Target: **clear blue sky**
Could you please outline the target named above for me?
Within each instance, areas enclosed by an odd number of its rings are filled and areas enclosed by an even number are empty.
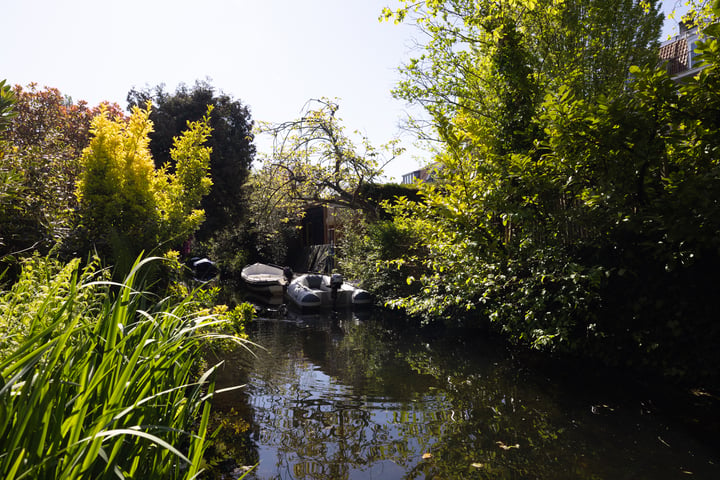
[[[3,44],[0,48],[0,79],[6,78],[9,83],[25,85],[31,82],[57,88],[75,100],[87,100],[92,106],[106,99],[125,107],[128,90],[164,83],[170,92],[181,82],[192,84],[198,79],[209,79],[214,86],[249,106],[254,120],[277,122],[296,118],[307,99],[323,97],[340,98],[340,115],[348,131],[360,130],[377,146],[399,136],[409,148],[413,139],[398,128],[407,106],[391,97],[390,91],[399,79],[397,68],[409,57],[414,31],[408,26],[377,22],[382,6],[397,4],[394,0],[128,0],[1,0]],[[402,174],[417,169],[422,162],[422,151],[410,147],[409,152],[388,167],[387,176],[398,181]],[[676,1],[665,0],[665,11],[670,12]],[[665,37],[678,22],[668,21]],[[267,150],[261,141],[258,149]]]

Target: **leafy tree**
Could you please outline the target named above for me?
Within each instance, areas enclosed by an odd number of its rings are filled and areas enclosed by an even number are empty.
[[[458,0],[447,2],[401,2],[404,6],[395,12],[385,9],[385,17],[403,21],[413,15],[418,25],[428,33],[430,39],[423,54],[403,68],[407,79],[394,91],[397,96],[424,106],[434,122],[437,137],[445,148],[438,158],[443,167],[438,174],[439,183],[423,186],[424,203],[404,202],[394,208],[407,229],[415,221],[418,235],[430,250],[426,265],[431,273],[426,277],[433,301],[423,298],[416,308],[437,313],[452,305],[472,309],[485,289],[476,279],[483,278],[480,265],[491,265],[503,269],[518,257],[518,250],[543,241],[542,235],[533,236],[536,199],[545,196],[548,202],[561,202],[553,186],[530,174],[529,169],[539,167],[541,152],[534,145],[546,135],[538,119],[546,93],[563,87],[582,99],[623,91],[631,61],[650,61],[660,25],[656,2],[649,4],[647,13],[638,2],[618,1],[609,9],[606,2],[503,1],[499,2],[474,2]],[[551,242],[547,248],[564,247]],[[610,52],[598,53],[610,47]]]
[[[82,149],[88,145],[91,119],[98,113],[100,107],[90,107],[83,101],[75,103],[53,88],[38,89],[37,84],[31,84],[25,89],[17,85],[11,94],[16,100],[14,116],[9,119],[5,136],[8,146],[2,169],[9,175],[11,171],[17,179],[16,192],[0,212],[0,228],[5,239],[5,252],[14,252],[32,248],[46,250],[61,241],[67,239],[74,222],[74,211],[77,206],[74,195],[75,183],[80,172],[79,159]],[[116,115],[121,115],[118,105],[105,105],[106,109]]]
[[[719,261],[715,236],[720,212],[715,204],[717,181],[717,100],[711,97],[717,88],[718,45],[712,37],[700,47],[708,67],[685,85],[676,85],[654,62],[617,70],[613,81],[594,82],[594,68],[585,75],[551,75],[537,67],[534,43],[544,34],[517,20],[492,34],[485,50],[476,45],[463,51],[451,38],[467,39],[473,27],[491,18],[468,8],[454,31],[445,4],[426,3],[437,9],[426,16],[429,25],[442,25],[433,41],[446,37],[454,47],[438,52],[464,59],[464,69],[437,65],[402,85],[399,93],[428,103],[444,146],[437,183],[422,185],[423,203],[403,201],[392,207],[398,227],[414,231],[418,244],[425,249],[423,273],[408,280],[419,283],[418,292],[392,303],[426,315],[456,317],[461,312],[491,321],[517,341],[548,348],[600,356],[606,361],[651,366],[670,374],[713,374],[703,366],[716,363],[713,347],[720,333],[711,319],[718,306],[708,288]],[[620,22],[642,31],[654,25],[655,10],[651,4],[649,14]],[[521,1],[527,8],[522,15],[543,11],[546,16],[565,6]],[[555,54],[571,68],[568,72],[579,72],[573,58],[584,53],[572,48]],[[440,97],[446,80],[459,94],[453,98]],[[534,82],[527,82],[526,65],[531,65]],[[604,32],[604,26],[593,24],[588,32]],[[410,262],[414,258],[402,256],[395,263]],[[488,13],[505,2],[488,5]],[[487,110],[468,108],[481,103]],[[512,97],[520,100],[516,106],[507,100]],[[592,37],[580,45],[593,45]],[[636,55],[629,60],[652,57]]]
[[[104,109],[92,122],[90,144],[81,157],[82,172],[77,189],[82,227],[88,239],[103,249],[111,248],[116,261],[123,262],[142,250],[149,251],[164,243],[169,247],[179,245],[199,227],[204,218],[204,212],[198,208],[201,198],[208,193],[212,184],[208,177],[210,148],[203,145],[210,135],[210,106],[202,120],[188,123],[188,129],[175,139],[171,154],[174,163],[172,167],[168,164],[156,170],[149,146],[152,127],[149,104],[146,110],[135,107],[127,122],[120,118],[111,119]]]
[[[210,117],[210,126],[214,132],[207,142],[212,152],[210,159],[210,174],[214,184],[209,194],[201,202],[207,219],[197,233],[199,239],[206,240],[222,230],[235,228],[242,223],[246,202],[241,187],[246,181],[255,153],[252,130],[252,121],[249,108],[230,96],[216,91],[209,83],[197,81],[192,87],[182,84],[172,93],[165,92],[163,84],[151,89],[130,91],[127,98],[130,107],[143,106],[150,100],[155,105],[149,117],[155,128],[150,134],[150,150],[158,168],[166,164],[174,166],[175,161],[172,156],[173,138],[181,133],[187,123],[201,119],[206,112],[208,104],[213,107]]]
[[[686,7],[688,7],[686,12],[680,20],[684,24],[689,28],[697,27],[701,32],[713,23],[715,16],[714,9],[716,2],[715,0],[687,0],[681,4]],[[673,11],[667,17],[671,19],[676,19],[676,9],[680,2],[675,2]]]
[[[278,264],[285,263],[288,250],[288,245],[292,240],[297,238],[299,226],[298,222],[304,215],[303,204],[291,202],[284,197],[283,192],[287,185],[287,178],[280,175],[273,169],[264,164],[251,174],[245,186],[248,192],[248,215],[254,241],[253,255],[265,260]]]
[[[385,210],[378,216],[364,215],[360,212],[349,212],[343,215],[342,228],[337,250],[338,267],[345,277],[361,284],[363,288],[373,291],[377,299],[384,301],[410,294],[416,286],[408,285],[406,278],[420,274],[420,264],[417,260],[425,253],[414,249],[418,246],[414,240],[414,231],[410,229],[402,229]],[[364,196],[381,204],[414,201],[420,201],[416,185],[387,184],[367,184],[362,190]],[[399,258],[409,260],[390,264],[386,261]]]
[[[336,102],[324,98],[308,101],[300,118],[278,124],[261,123],[259,132],[271,135],[273,142],[273,151],[264,158],[261,166],[251,177],[249,185],[252,192],[251,201],[252,218],[260,236],[271,240],[285,225],[294,225],[309,207],[332,205],[361,211],[372,216],[377,215],[379,202],[367,194],[369,186],[379,182],[383,169],[401,151],[394,141],[377,149],[371,145],[368,139],[361,135],[360,150],[347,135],[337,114],[339,106]]]
[[[11,126],[11,139],[14,145],[20,148],[26,148],[41,145],[46,149],[56,145],[70,148],[69,156],[79,155],[89,142],[90,121],[100,112],[100,106],[91,107],[84,101],[73,102],[71,98],[64,95],[57,89],[48,87],[40,90],[36,83],[31,83],[24,89],[18,85],[13,89],[18,99],[17,108],[17,116]],[[104,108],[114,116],[123,115],[118,105],[103,102]]]
[[[414,293],[416,285],[408,284],[405,279],[419,274],[421,264],[418,260],[425,252],[418,251],[414,236],[415,230],[404,230],[396,223],[390,220],[367,221],[362,215],[357,215],[352,220],[345,222],[338,248],[338,265],[344,276],[351,281],[361,283],[362,288],[372,291],[377,299],[382,302]],[[404,259],[395,263],[389,263],[388,259]]]
[[[610,361],[649,366],[670,375],[708,378],[717,374],[706,366],[718,362],[715,345],[720,333],[714,320],[718,304],[711,286],[720,262],[717,238],[712,232],[720,227],[720,212],[717,205],[719,131],[716,92],[720,59],[717,39],[709,38],[699,46],[706,69],[686,83],[676,85],[663,70],[635,67],[627,90],[614,98],[604,97],[588,103],[563,90],[547,98],[541,118],[548,136],[542,170],[535,170],[536,176],[557,177],[566,207],[552,211],[547,203],[537,205],[546,237],[555,228],[556,236],[566,244],[574,238],[576,244],[571,257],[579,268],[576,279],[582,278],[582,272],[597,271],[595,290],[600,297],[596,316],[570,316],[564,329],[558,330],[559,338],[570,339],[571,348],[593,352]],[[592,338],[592,342],[576,340],[582,335]],[[718,34],[710,26],[705,35]],[[558,326],[546,318],[546,325]]]
[[[303,207],[319,205],[332,204],[373,212],[375,206],[362,193],[362,189],[380,179],[383,169],[401,151],[394,141],[377,149],[371,145],[368,139],[356,131],[355,135],[360,135],[362,146],[360,151],[345,133],[341,118],[336,116],[339,106],[336,102],[324,98],[309,101],[306,105],[301,118],[278,124],[261,123],[259,131],[271,135],[273,142],[273,152],[263,161],[263,167],[273,176],[284,179],[280,193],[286,201],[300,203]]]
[[[499,128],[498,140],[502,146],[503,132],[514,134],[513,123],[527,122],[547,91],[566,84],[575,92],[590,98],[602,92],[608,94],[622,90],[629,67],[655,61],[657,40],[662,21],[656,1],[619,0],[605,1],[559,2],[555,0],[533,0],[473,1],[465,0],[410,2],[401,0],[399,9],[384,8],[382,18],[414,22],[430,38],[422,53],[403,67],[405,79],[394,92],[396,96],[424,107],[433,121],[430,126],[445,143],[453,141],[453,135],[478,133],[477,129],[488,124],[484,134],[494,137],[493,128]],[[452,122],[459,116],[476,120],[464,129]]]
[[[510,331],[518,339],[539,345],[552,344],[574,327],[574,318],[593,312],[599,301],[597,289],[603,270],[582,265],[578,241],[589,235],[586,225],[566,222],[574,200],[566,195],[565,184],[574,177],[569,169],[555,172],[546,155],[545,97],[548,93],[564,91],[582,103],[624,91],[632,63],[656,62],[655,48],[660,25],[656,2],[577,2],[527,1],[475,2],[459,1],[406,3],[396,12],[385,10],[385,15],[401,21],[411,17],[430,35],[424,54],[404,67],[406,79],[396,90],[395,95],[424,106],[434,122],[435,135],[445,147],[437,159],[442,164],[435,183],[421,186],[422,202],[401,201],[392,207],[398,229],[415,232],[423,258],[402,257],[396,261],[422,263],[425,270],[408,281],[421,283],[416,294],[393,303],[429,317],[443,315],[452,318],[475,311]]]

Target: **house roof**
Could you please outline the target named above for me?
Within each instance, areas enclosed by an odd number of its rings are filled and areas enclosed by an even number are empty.
[[[704,68],[695,59],[694,49],[699,38],[698,33],[698,27],[694,26],[689,28],[681,22],[679,34],[662,43],[659,50],[659,58],[666,63],[667,70],[671,77],[677,81],[681,81],[694,75]]]
[[[689,50],[687,38],[680,38],[660,46],[659,54],[660,59],[667,62],[668,73],[672,76],[690,69],[689,60]]]

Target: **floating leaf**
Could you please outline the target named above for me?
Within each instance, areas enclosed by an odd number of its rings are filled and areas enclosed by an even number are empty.
[[[432,454],[430,453],[425,453],[422,455],[422,459],[428,459],[432,458]]]
[[[509,450],[515,448],[519,449],[520,448],[519,444],[511,445],[507,445],[503,442],[501,441],[497,441],[496,443],[501,449],[505,450]]]

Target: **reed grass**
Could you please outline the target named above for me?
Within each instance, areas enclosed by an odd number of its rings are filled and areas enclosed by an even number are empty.
[[[4,339],[0,347],[0,477],[6,480],[25,479],[99,479],[103,478],[164,479],[197,479],[208,442],[209,398],[213,395],[212,368],[201,374],[197,371],[198,355],[206,334],[223,321],[211,315],[199,315],[191,296],[183,300],[157,299],[142,290],[141,269],[156,258],[137,261],[123,283],[114,284],[96,268],[81,269],[77,262],[51,272],[41,271],[44,264],[27,274],[0,298],[0,338]]]

